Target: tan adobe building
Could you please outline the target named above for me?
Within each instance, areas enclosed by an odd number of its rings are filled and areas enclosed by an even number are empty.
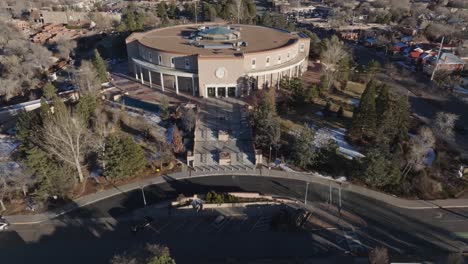
[[[236,25],[199,24],[195,25],[184,25],[158,29],[142,33],[134,33],[126,39],[129,62],[129,68],[142,83],[158,84],[162,90],[170,88],[178,92],[185,92],[195,96],[208,97],[228,97],[241,96],[249,93],[253,89],[262,89],[266,87],[279,86],[280,78],[301,76],[307,69],[310,39],[301,33],[292,33],[282,30],[251,25]]]

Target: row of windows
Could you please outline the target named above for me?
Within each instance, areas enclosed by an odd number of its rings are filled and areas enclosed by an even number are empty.
[[[153,62],[152,54],[151,52],[147,52],[146,55],[148,56],[143,56],[143,57],[151,62]],[[185,68],[188,69],[190,68],[190,60],[187,58],[185,58]],[[158,55],[158,65],[163,65],[162,58],[162,56],[160,55]],[[174,61],[174,57],[171,57],[170,59],[171,63],[170,67],[174,67],[175,65]]]
[[[251,66],[252,69],[256,68],[256,59],[252,57]],[[270,56],[266,57],[266,66],[270,66]],[[277,64],[281,64],[282,60],[281,55],[278,55],[277,62]],[[301,44],[300,47],[300,51],[301,53],[304,52],[304,44]],[[291,55],[288,51],[286,61],[290,60]]]

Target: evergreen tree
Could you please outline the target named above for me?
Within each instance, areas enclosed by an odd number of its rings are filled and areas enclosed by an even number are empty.
[[[255,109],[252,116],[252,121],[255,132],[255,137],[254,137],[256,145],[263,148],[268,148],[272,146],[277,146],[279,143],[281,132],[279,121],[277,115],[275,101],[275,93],[274,88],[267,91],[264,97],[262,96],[259,103]]]
[[[94,52],[94,57],[92,61],[92,63],[95,68],[97,72],[97,74],[101,82],[103,83],[108,81],[107,76],[107,70],[106,65],[104,61],[98,51],[98,50],[95,49]]]
[[[367,85],[361,97],[360,103],[358,107],[354,112],[352,125],[350,131],[350,136],[356,139],[368,139],[372,138],[375,134],[376,130],[376,108],[375,104],[376,94],[376,89],[377,83],[372,80]]]
[[[366,156],[363,161],[363,169],[361,174],[363,179],[365,183],[373,187],[386,188],[397,185],[400,181],[401,176],[400,171],[398,167],[387,154],[376,148],[371,148],[366,154]]]
[[[137,28],[135,14],[135,6],[132,4],[128,6],[124,13],[124,17],[123,21],[125,22],[125,26],[126,30],[132,31],[132,32],[136,30]]]
[[[377,125],[380,126],[384,113],[390,108],[390,102],[389,89],[388,85],[384,84],[380,86],[378,95],[376,99],[376,109],[377,121]]]
[[[45,86],[43,88],[43,95],[47,100],[51,100],[56,94],[57,89],[56,88],[52,83],[48,82],[47,82]]]
[[[316,157],[316,154],[313,148],[312,142],[314,141],[314,137],[315,131],[311,128],[306,125],[304,125],[295,138],[292,151],[292,155],[294,163],[298,166],[305,169],[313,164]]]
[[[159,18],[163,19],[167,17],[167,13],[166,2],[164,1],[162,1],[158,3],[157,7],[157,11],[158,17],[161,17]]]
[[[174,0],[171,0],[168,9],[168,14],[170,18],[175,19],[176,17],[177,8],[176,4]]]
[[[207,2],[203,2],[204,13],[205,19],[209,20],[210,21],[215,21],[215,20],[217,16],[217,12],[213,5]]]
[[[368,73],[370,78],[373,78],[376,74],[380,72],[381,68],[381,66],[379,62],[374,60],[371,60],[368,64]]]
[[[118,178],[130,177],[141,171],[146,166],[147,162],[143,149],[129,136],[119,135],[112,134],[106,139],[105,150],[100,159],[101,163],[104,164],[104,176],[115,179]]]
[[[83,120],[89,122],[96,109],[97,105],[97,101],[96,97],[95,97],[89,93],[87,93],[81,97],[76,107],[76,110]]]
[[[169,119],[170,115],[170,109],[169,102],[167,98],[168,97],[163,96],[160,101],[160,106],[159,104],[160,110],[160,116],[162,120],[165,120]]]

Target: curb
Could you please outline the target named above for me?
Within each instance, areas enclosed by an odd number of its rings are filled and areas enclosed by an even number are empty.
[[[47,212],[42,214],[30,215],[21,215],[3,216],[12,224],[19,225],[38,224],[61,216],[79,208],[140,188],[164,183],[169,181],[188,180],[186,179],[226,175],[252,177],[267,177],[288,179],[306,182],[311,182],[322,185],[328,185],[334,188],[340,188],[346,191],[380,201],[395,207],[412,210],[421,210],[441,208],[468,208],[468,199],[464,202],[460,199],[452,199],[455,201],[462,203],[462,205],[441,205],[438,203],[446,203],[452,200],[436,200],[432,201],[420,200],[409,200],[396,197],[345,182],[341,182],[312,174],[298,173],[271,170],[264,174],[262,170],[256,170],[251,172],[249,171],[238,172],[232,171],[222,173],[218,172],[195,174],[182,172],[166,175],[158,176],[138,182],[131,183],[123,186],[119,186],[119,190],[113,188],[79,198],[75,202],[74,207],[58,209],[57,212]],[[92,200],[79,202],[93,196],[98,196]],[[36,220],[21,220],[21,218],[27,218],[32,219],[36,218]]]

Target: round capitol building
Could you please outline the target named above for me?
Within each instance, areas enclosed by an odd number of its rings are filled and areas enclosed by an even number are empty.
[[[129,68],[141,82],[163,90],[170,89],[177,93],[181,92],[203,97],[236,97],[244,95],[253,89],[262,89],[268,87],[277,87],[281,78],[290,77],[300,77],[307,67],[310,40],[303,33],[296,33],[272,28],[250,25],[242,25],[198,24],[196,25],[184,25],[157,29],[146,32],[132,34],[126,40],[127,50],[129,61]]]

